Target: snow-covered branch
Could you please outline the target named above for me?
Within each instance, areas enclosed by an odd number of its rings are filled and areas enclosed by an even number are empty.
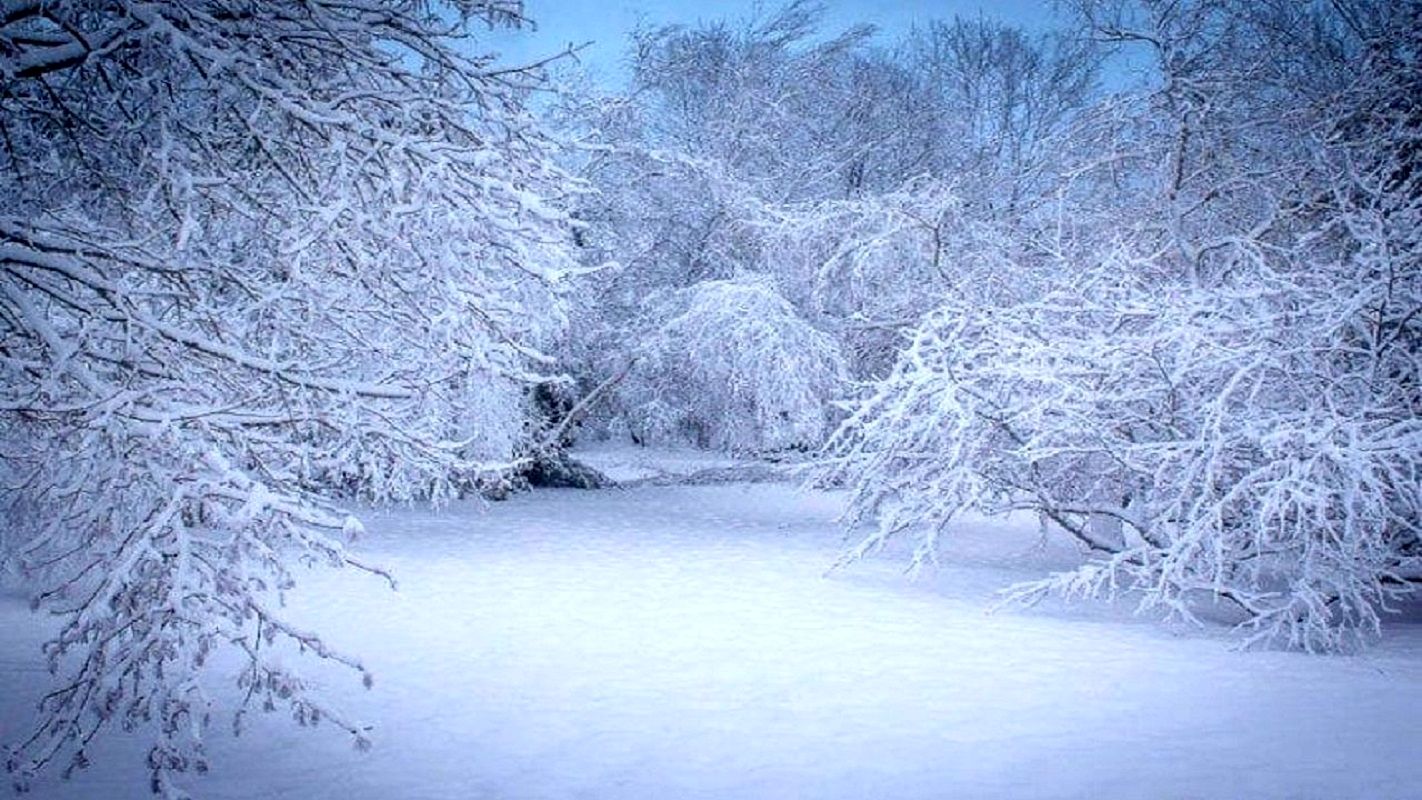
[[[155,789],[178,794],[174,774],[203,768],[201,739],[212,706],[202,668],[211,650],[233,647],[250,661],[240,678],[251,699],[288,704],[299,720],[338,719],[269,656],[281,641],[364,672],[362,665],[284,619],[278,596],[293,585],[295,563],[354,565],[343,544],[360,526],[334,504],[346,499],[439,498],[506,479],[530,435],[528,387],[542,379],[565,323],[559,276],[575,270],[563,201],[581,189],[552,162],[558,147],[531,122],[522,100],[537,74],[498,71],[457,43],[482,23],[519,22],[516,2],[275,2],[5,2],[0,17],[0,336],[0,402],[5,411],[4,494],[8,556],[28,574],[41,605],[59,613],[63,626],[46,649],[61,686],[43,701],[41,725],[7,759],[17,781],[53,762],[82,767],[91,738],[110,725],[145,728],[157,737],[150,759]],[[338,723],[361,743],[363,726]]]

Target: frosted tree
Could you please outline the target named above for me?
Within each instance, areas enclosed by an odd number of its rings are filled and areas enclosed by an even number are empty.
[[[1092,86],[1097,58],[1078,38],[1028,36],[1014,28],[983,22],[934,23],[891,50],[874,48],[867,27],[823,36],[824,8],[816,3],[797,2],[743,19],[638,31],[632,41],[633,86],[625,97],[578,98],[570,116],[597,145],[579,168],[599,190],[578,212],[590,223],[585,242],[588,263],[617,262],[621,267],[600,273],[580,291],[580,368],[589,387],[625,368],[644,330],[656,330],[661,317],[647,309],[648,294],[670,295],[708,281],[725,281],[749,272],[767,276],[801,320],[835,339],[853,376],[884,376],[909,329],[954,286],[994,303],[1002,291],[1018,297],[1022,277],[998,269],[1006,242],[1018,242],[1012,255],[1034,244],[1020,220],[1059,199],[1045,167]],[[694,410],[667,408],[666,419]]]
[[[768,452],[815,447],[822,442],[833,420],[832,401],[843,391],[845,364],[834,339],[805,323],[765,277],[745,276],[731,280],[706,282],[666,297],[632,354],[634,366],[618,393],[619,410],[636,439],[645,442],[688,442],[701,447],[742,452]]]
[[[764,267],[788,287],[786,293],[808,318],[837,336],[848,355],[853,373],[860,378],[885,376],[904,343],[904,332],[910,330],[948,294],[980,305],[999,305],[1020,298],[1028,291],[1032,275],[1014,260],[1032,243],[1006,224],[986,220],[966,203],[949,182],[925,177],[909,181],[896,190],[849,199],[757,208],[743,225],[754,233]]]
[[[526,391],[551,369],[544,352],[563,332],[559,277],[571,266],[570,222],[557,206],[574,185],[551,164],[554,148],[523,109],[523,96],[540,81],[539,69],[501,69],[464,43],[479,25],[521,22],[519,4],[500,0],[387,0],[248,2],[241,0],[5,0],[0,7],[0,378],[6,556],[36,587],[35,606],[55,612],[62,625],[44,649],[57,681],[40,703],[39,724],[8,751],[7,766],[19,786],[44,767],[83,768],[90,743],[106,729],[140,730],[155,737],[148,759],[155,793],[182,795],[174,776],[206,768],[202,740],[216,707],[203,666],[219,648],[242,656],[236,726],[249,707],[286,707],[302,725],[327,720],[365,747],[366,728],[310,696],[300,676],[272,654],[297,649],[345,664],[371,681],[362,663],[285,620],[280,602],[299,564],[345,565],[384,574],[351,558],[342,543],[360,524],[333,503],[339,498],[435,498],[505,480],[527,435]]]
[[[572,98],[565,113],[596,146],[578,168],[600,192],[585,198],[579,214],[590,223],[585,242],[594,263],[613,260],[624,268],[603,273],[590,287],[617,317],[636,312],[637,298],[645,288],[685,288],[702,281],[726,279],[759,262],[757,237],[742,224],[776,199],[837,194],[848,151],[862,143],[838,142],[826,147],[821,135],[848,115],[839,105],[832,113],[812,113],[831,77],[843,71],[863,42],[864,31],[853,31],[819,46],[811,42],[821,10],[805,2],[736,23],[712,23],[694,28],[672,27],[638,31],[632,41],[633,84],[626,96]],[[836,98],[848,95],[847,87],[835,86]]]
[[[981,17],[931,21],[907,35],[898,61],[913,80],[915,104],[921,111],[913,122],[921,160],[913,169],[955,182],[956,193],[982,217],[1006,222],[1027,214],[1044,201],[1057,183],[1061,137],[1094,95],[1102,53],[1089,38],[1068,30],[1032,35],[1018,27]]]
[[[632,96],[644,110],[644,138],[650,145],[714,162],[746,184],[755,196],[773,200],[840,194],[854,179],[855,148],[865,148],[870,126],[863,124],[865,98],[854,95],[885,87],[852,79],[873,29],[861,26],[830,36],[821,36],[824,8],[818,3],[796,0],[774,10],[759,9],[743,19],[711,21],[694,27],[672,26],[635,32],[631,60],[633,72]]]
[[[917,563],[932,561],[939,539],[962,511],[1036,511],[1075,538],[1089,557],[1081,568],[1015,590],[1025,600],[1050,591],[1093,596],[1134,590],[1143,604],[1193,619],[1196,599],[1213,596],[1235,605],[1246,640],[1334,651],[1378,632],[1382,612],[1422,586],[1420,374],[1422,275],[1417,157],[1419,65],[1408,35],[1418,22],[1416,9],[1377,4],[1270,7],[1204,2],[1089,7],[1105,36],[1152,47],[1167,81],[1145,104],[1159,124],[1129,127],[1093,161],[1112,170],[1133,162],[1142,179],[1121,210],[1110,245],[1088,259],[1080,248],[1063,248],[1057,279],[1016,303],[989,308],[951,296],[917,330],[891,375],[874,387],[833,439],[831,477],[851,485],[856,518],[878,519],[860,554],[901,533],[917,537]],[[1108,237],[1088,231],[1072,233],[1093,244]]]
[[[569,98],[564,114],[593,143],[577,167],[600,192],[585,198],[577,214],[590,224],[582,240],[585,264],[616,263],[581,282],[576,312],[582,334],[573,344],[583,383],[589,388],[623,372],[635,358],[637,365],[617,396],[626,398],[651,384],[688,386],[690,369],[645,353],[644,339],[657,336],[664,356],[677,344],[661,337],[661,327],[691,294],[761,269],[760,235],[744,222],[760,215],[764,196],[792,190],[811,179],[790,173],[801,170],[804,150],[787,139],[803,140],[805,91],[812,65],[831,61],[851,45],[837,40],[797,58],[791,50],[809,37],[820,11],[802,3],[734,25],[715,23],[694,29],[668,28],[639,32],[634,38],[634,85],[629,97]],[[754,432],[761,424],[743,401],[720,402],[720,411],[749,410],[752,419],[713,421],[706,417],[710,407],[665,405],[699,400],[695,394],[658,389],[654,404],[647,395],[625,407],[634,419],[625,420],[645,441],[689,441],[738,448],[780,447],[772,436]],[[722,310],[723,323],[747,331],[764,320],[732,320],[731,312],[757,312],[762,306],[738,302]],[[784,101],[783,112],[768,120],[762,112],[771,97]],[[748,425],[747,431],[729,436],[690,429],[708,424],[722,432]],[[655,379],[648,372],[664,362],[673,372]],[[684,356],[710,344],[685,342]],[[780,312],[778,294],[771,308]],[[803,446],[802,435],[790,437]]]

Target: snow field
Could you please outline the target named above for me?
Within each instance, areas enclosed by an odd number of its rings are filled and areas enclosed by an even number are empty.
[[[279,714],[255,716],[240,740],[216,728],[208,741],[215,769],[192,787],[205,798],[1035,798],[1422,798],[1415,765],[1421,752],[1422,627],[1398,623],[1380,647],[1352,658],[1234,651],[1221,631],[1180,631],[1102,604],[986,614],[997,587],[1071,564],[1072,551],[1053,542],[1040,547],[1035,523],[967,523],[937,571],[916,582],[904,578],[902,554],[888,553],[824,576],[841,545],[839,497],[773,485],[532,492],[483,509],[471,503],[440,511],[402,510],[371,515],[360,552],[397,573],[398,593],[352,571],[310,573],[293,598],[296,622],[324,633],[333,645],[361,656],[376,674],[375,690],[363,691],[357,676],[307,658],[298,663],[348,715],[374,725],[374,750],[359,754],[335,730],[302,731]],[[9,594],[0,603],[0,737],[14,738],[45,680],[37,650],[43,623]],[[36,798],[143,798],[142,741],[119,735],[94,750],[95,767],[67,783],[47,774],[36,787]],[[214,693],[225,704],[238,699],[223,681]]]

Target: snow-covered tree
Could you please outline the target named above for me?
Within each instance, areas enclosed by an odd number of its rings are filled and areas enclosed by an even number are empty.
[[[1135,165],[1111,234],[1071,231],[1099,250],[1064,246],[1056,278],[1014,304],[984,306],[952,295],[920,326],[889,377],[875,385],[834,438],[831,477],[852,485],[854,515],[880,522],[859,553],[905,531],[917,536],[919,563],[932,559],[939,537],[963,511],[1035,510],[1078,539],[1089,556],[1082,568],[1019,588],[1017,595],[1138,592],[1142,603],[1191,619],[1194,600],[1215,595],[1237,606],[1248,641],[1271,641],[1311,649],[1340,649],[1377,630],[1381,613],[1422,586],[1422,425],[1422,254],[1422,175],[1417,168],[1419,62],[1411,39],[1418,11],[1384,4],[1271,6],[1202,2],[1115,7],[1094,19],[1108,38],[1147,43],[1159,55],[1163,86],[1143,103],[1161,124],[1131,127],[1091,160],[1109,170]]]
[[[847,199],[758,208],[744,226],[754,232],[763,265],[787,287],[786,296],[811,320],[840,339],[856,378],[884,377],[904,343],[904,332],[913,327],[948,294],[982,305],[1003,304],[1026,294],[1030,276],[1012,261],[1030,243],[1016,240],[1009,226],[985,220],[964,202],[949,182],[925,177],[907,182],[897,190]]]
[[[1094,93],[1101,55],[1089,38],[1066,30],[1033,35],[1016,26],[981,17],[931,21],[909,33],[897,61],[912,79],[919,113],[911,122],[920,160],[912,169],[955,182],[956,193],[986,219],[1010,220],[1042,202],[1056,182],[1060,138]]]
[[[866,26],[822,36],[823,6],[796,2],[740,20],[640,30],[631,41],[632,86],[624,97],[575,98],[568,115],[596,145],[579,169],[600,190],[578,212],[590,224],[584,242],[589,263],[617,262],[621,268],[601,272],[580,291],[581,367],[592,386],[627,363],[643,329],[656,329],[658,308],[648,309],[647,297],[751,273],[767,276],[801,319],[836,339],[853,376],[884,375],[903,342],[903,331],[921,319],[941,294],[956,285],[988,299],[1001,284],[1002,239],[1024,240],[1012,223],[1057,199],[1045,175],[1055,142],[1089,91],[1097,61],[1077,40],[1051,36],[1035,39],[1014,28],[982,21],[933,24],[893,49],[876,48]],[[668,419],[691,409],[666,409]]]
[[[706,448],[758,453],[818,447],[832,423],[832,401],[842,393],[846,370],[836,340],[806,324],[766,278],[745,275],[737,279],[705,282],[667,296],[650,319],[630,357],[635,361],[628,377],[618,390],[618,410],[637,441],[687,443]]]
[[[346,664],[370,679],[360,661],[285,621],[280,602],[298,563],[348,565],[380,572],[351,558],[341,541],[360,527],[333,499],[435,497],[504,478],[527,434],[527,389],[550,369],[543,351],[563,333],[559,278],[571,266],[570,223],[557,204],[575,185],[552,164],[554,148],[522,106],[539,70],[499,68],[489,57],[464,55],[477,25],[521,22],[519,3],[502,0],[278,0],[4,0],[0,8],[0,392],[3,404],[4,554],[36,583],[36,606],[56,611],[62,627],[44,648],[58,682],[41,701],[39,725],[6,758],[18,785],[45,766],[83,767],[91,740],[107,728],[140,728],[156,737],[148,759],[155,791],[179,795],[173,775],[206,767],[201,739],[215,708],[202,667],[219,647],[245,656],[238,682],[249,706],[287,707],[302,724],[327,719],[364,746],[365,728],[309,696],[299,675],[272,654],[292,647]]]

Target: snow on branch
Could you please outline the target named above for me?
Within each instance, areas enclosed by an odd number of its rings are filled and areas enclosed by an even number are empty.
[[[635,436],[646,442],[689,442],[704,447],[734,451],[763,452],[817,446],[826,434],[833,415],[832,400],[842,391],[846,365],[833,338],[807,325],[764,277],[745,276],[732,280],[706,282],[665,298],[661,313],[648,324],[648,334],[636,351],[637,358],[627,379],[618,388],[619,403]]]
[[[11,2],[0,10],[0,399],[5,437],[3,505],[7,553],[62,625],[47,647],[58,686],[41,704],[41,723],[6,759],[18,783],[47,765],[82,768],[92,739],[109,727],[140,728],[156,736],[149,760],[155,790],[177,796],[179,773],[205,769],[201,738],[215,707],[202,666],[223,647],[248,660],[239,680],[251,703],[288,706],[298,721],[332,720],[362,745],[366,729],[313,699],[301,679],[270,656],[282,643],[365,672],[360,662],[286,621],[280,601],[303,564],[347,565],[390,577],[349,557],[344,545],[360,526],[338,503],[444,497],[507,479],[529,443],[529,387],[543,380],[566,322],[560,276],[575,271],[564,201],[582,189],[552,161],[559,147],[530,120],[522,100],[537,74],[487,70],[488,61],[452,46],[478,23],[519,23],[523,10],[514,2],[274,2],[124,0]]]
[[[833,438],[823,478],[850,487],[852,520],[877,520],[877,528],[850,555],[865,554],[893,535],[916,537],[916,563],[927,563],[962,512],[1036,511],[1082,544],[1083,567],[1016,588],[1010,596],[1028,601],[1048,592],[1092,596],[1131,593],[1141,604],[1193,620],[1198,599],[1220,597],[1239,610],[1242,640],[1333,652],[1377,634],[1384,614],[1422,589],[1422,312],[1422,170],[1418,169],[1418,66],[1386,45],[1418,22],[1415,11],[1378,14],[1379,36],[1329,45],[1275,40],[1279,19],[1208,4],[1183,4],[1156,27],[1191,26],[1166,38],[1199,57],[1164,64],[1171,80],[1143,105],[1169,122],[1145,140],[1125,121],[1118,142],[1157,148],[1156,176],[1112,200],[1121,206],[1100,231],[1090,222],[1056,227],[1049,270],[1005,258],[1008,279],[1037,287],[997,305],[949,295],[918,325],[889,375],[871,385]],[[1099,175],[1111,159],[1094,158],[1073,182]],[[1355,80],[1352,56],[1371,64],[1367,79]],[[1221,155],[1245,147],[1257,165]],[[1200,22],[1211,14],[1228,15],[1217,28]],[[1334,32],[1329,19],[1317,19],[1315,31]]]

